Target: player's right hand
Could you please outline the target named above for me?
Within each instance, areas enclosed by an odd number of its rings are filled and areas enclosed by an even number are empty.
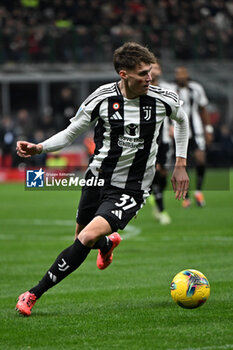
[[[41,153],[43,148],[41,144],[36,144],[25,141],[19,141],[18,140],[16,149],[18,156],[25,158],[28,158],[34,155],[39,154]]]

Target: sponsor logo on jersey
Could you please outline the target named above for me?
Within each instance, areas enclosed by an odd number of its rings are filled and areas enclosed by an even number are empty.
[[[125,132],[130,136],[138,136],[139,134],[138,129],[139,131],[139,126],[135,124],[132,123],[130,124],[125,127]]]
[[[123,136],[119,136],[118,142],[118,146],[123,147],[135,149],[143,149],[144,147],[144,140],[139,138],[132,138]]]
[[[132,123],[127,125],[126,125],[124,129],[124,135],[120,135],[118,139],[118,146],[123,147],[135,149],[143,149],[144,147],[144,140],[140,138],[139,137],[139,125],[137,125]]]

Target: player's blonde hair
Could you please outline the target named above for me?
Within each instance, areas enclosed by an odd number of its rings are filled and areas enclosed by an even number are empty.
[[[118,73],[123,69],[134,69],[139,63],[143,62],[147,64],[156,63],[157,61],[153,53],[149,51],[149,49],[140,45],[140,44],[133,42],[127,42],[122,46],[115,50],[113,57],[113,62],[116,72]]]

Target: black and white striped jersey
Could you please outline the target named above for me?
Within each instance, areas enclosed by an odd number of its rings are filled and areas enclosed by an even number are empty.
[[[204,136],[204,129],[202,120],[199,111],[199,107],[204,107],[208,105],[208,100],[206,94],[202,85],[197,82],[190,80],[187,85],[188,86],[180,87],[175,83],[171,83],[171,87],[179,96],[179,97],[184,103],[183,107],[189,119],[190,127],[189,129],[190,133],[189,137],[191,138],[197,136]]]
[[[94,154],[89,164],[89,168],[95,176],[99,176],[105,179],[105,182],[120,188],[136,191],[148,191],[154,177],[157,148],[156,140],[158,135],[160,126],[166,115],[177,121],[177,143],[176,156],[186,157],[188,138],[188,119],[180,106],[178,97],[176,93],[164,89],[160,87],[150,86],[147,94],[138,97],[134,99],[128,99],[122,96],[117,81],[100,87],[86,99],[79,109],[75,117],[71,119],[71,124],[64,130],[42,143],[44,152],[54,151],[60,149],[69,144],[93,122],[95,123],[95,133],[94,138],[96,146]]]
[[[161,143],[166,144],[172,144],[173,142],[170,136],[170,128],[172,124],[172,120],[167,117],[166,119],[165,117],[161,127],[160,132],[160,137],[159,135],[160,141]],[[158,85],[159,86],[166,90],[172,90],[171,86],[168,82],[161,80]]]

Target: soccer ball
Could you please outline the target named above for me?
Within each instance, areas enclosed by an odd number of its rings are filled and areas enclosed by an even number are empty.
[[[207,300],[210,294],[210,285],[207,279],[204,274],[199,271],[192,269],[189,269],[179,272],[173,279],[170,287],[171,291],[171,295],[175,303],[184,308],[193,309],[191,308],[196,308],[204,304]]]

